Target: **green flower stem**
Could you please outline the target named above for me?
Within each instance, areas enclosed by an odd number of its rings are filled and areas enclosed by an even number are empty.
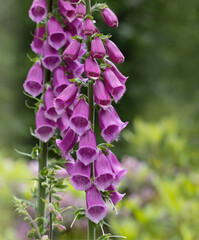
[[[46,199],[46,188],[42,186],[42,181],[43,181],[40,175],[40,171],[41,172],[43,168],[47,167],[48,157],[48,143],[43,143],[45,142],[40,141],[40,146],[42,150],[38,160],[39,164],[38,177],[39,182],[38,183],[37,203],[37,217],[41,217],[41,219],[38,220],[38,227],[42,230],[44,230],[44,222],[42,218],[44,218],[45,216],[45,202],[41,199]],[[51,73],[50,71],[46,69],[45,72],[44,84],[51,81]],[[47,9],[49,14],[50,13],[53,11],[53,0],[48,0],[48,4]]]
[[[93,82],[90,78],[88,81],[88,90],[89,108],[89,119],[92,125],[94,131],[94,106],[93,89]],[[95,240],[96,238],[96,229],[92,222],[88,219],[88,240]],[[86,14],[88,15],[92,13],[90,11],[91,7],[91,0],[86,0]],[[89,37],[87,37],[87,50],[90,51],[91,42],[91,38]],[[92,162],[92,176],[90,177],[94,177],[94,165]]]

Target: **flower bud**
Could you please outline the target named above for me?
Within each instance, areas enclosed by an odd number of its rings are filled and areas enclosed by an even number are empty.
[[[42,240],[49,240],[48,235],[44,235],[43,237],[42,235]]]
[[[104,58],[106,54],[106,50],[105,50],[102,40],[98,37],[96,37],[92,40],[91,45],[91,55],[93,58],[97,58],[100,59]]]
[[[86,14],[86,5],[85,7],[84,3],[81,2],[81,3],[76,6],[76,17],[79,18],[84,18]]]
[[[34,0],[30,8],[29,12],[29,16],[34,22],[38,23],[45,19],[47,16],[47,1],[45,0]]]
[[[111,200],[115,206],[120,200],[121,202],[122,198],[127,194],[123,193],[125,194],[120,194],[115,188],[113,185],[110,185],[106,190],[110,191],[110,196]]]
[[[114,12],[109,8],[104,8],[101,12],[104,20],[107,25],[111,27],[118,27],[118,19]]]
[[[124,60],[124,56],[116,45],[115,43],[108,39],[107,39],[105,43],[106,49],[109,56],[112,61],[116,63],[122,63]]]
[[[55,211],[55,209],[52,203],[49,203],[48,206],[48,211],[51,212],[51,213]]]
[[[61,214],[59,212],[56,217],[56,220],[59,221],[63,221],[63,218]]]
[[[86,18],[86,19],[83,23],[83,24],[82,28],[84,33],[86,36],[90,36],[94,34],[95,32],[95,26],[93,22],[90,18]]]
[[[69,22],[72,22],[74,20],[75,16],[75,8],[67,1],[62,0],[58,0],[58,4],[60,12]]]
[[[60,224],[58,224],[57,227],[60,232],[62,232],[66,231],[66,227]]]

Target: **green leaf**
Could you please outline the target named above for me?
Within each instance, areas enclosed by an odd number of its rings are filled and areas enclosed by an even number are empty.
[[[16,149],[14,149],[18,154],[32,158],[32,155],[31,154],[19,151]]]
[[[32,150],[31,154],[32,158],[33,159],[37,159],[42,151],[41,146],[40,148],[37,144]]]
[[[96,240],[108,240],[110,238],[111,234],[110,233],[108,234],[103,235]]]

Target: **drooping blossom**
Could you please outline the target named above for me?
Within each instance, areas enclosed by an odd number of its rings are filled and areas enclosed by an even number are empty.
[[[91,57],[88,57],[85,61],[84,65],[84,69],[86,77],[93,79],[96,79],[100,77],[101,71],[98,64],[96,60]]]
[[[91,173],[91,164],[89,164],[86,166],[80,161],[77,159],[73,167],[70,180],[72,185],[73,185],[75,189],[83,191],[86,190],[91,187],[92,183],[91,179],[90,181]]]
[[[94,165],[95,169],[95,178],[94,182],[97,187],[102,191],[104,191],[107,187],[111,185],[114,180],[115,176],[115,175],[112,170],[108,160],[104,154],[103,154],[101,150],[100,149],[96,160]]]
[[[70,84],[72,83],[68,80],[67,74],[66,76],[65,71],[66,69],[62,66],[60,66],[54,70],[53,75],[53,87],[54,93],[56,97]]]
[[[95,101],[99,106],[105,109],[106,108],[110,106],[111,104],[111,98],[104,85],[102,81],[98,79],[97,79],[94,84],[93,86],[93,90]]]
[[[86,18],[86,19],[83,24],[82,29],[83,29],[83,33],[87,36],[90,36],[94,34],[95,33],[95,29],[96,29],[94,24],[92,20],[90,18]]]
[[[43,84],[43,80],[44,74],[43,69],[39,61],[37,61],[31,68],[28,73],[26,80],[23,85],[25,91],[34,97],[35,97],[42,93],[44,89]]]
[[[111,69],[110,68],[106,68],[103,74],[105,85],[105,86],[107,90],[113,97],[115,102],[117,103],[120,98],[124,95],[126,89],[125,85],[122,85],[122,84]]]
[[[60,130],[60,134],[63,138],[64,137],[69,127],[69,117],[66,112],[64,113],[63,113],[61,117],[57,120],[57,124],[58,128]]]
[[[33,52],[34,51],[37,54],[41,55],[42,53],[42,49],[44,40],[44,36],[46,32],[46,28],[42,25],[41,27],[36,27],[35,30],[33,40],[31,44],[31,48]]]
[[[93,185],[86,191],[86,205],[87,203],[86,215],[90,220],[97,224],[99,223],[99,221],[103,219],[106,215],[108,210],[107,209],[102,198],[100,191]]]
[[[83,134],[90,128],[89,115],[89,106],[83,98],[75,105],[73,112],[73,113],[70,119],[70,128],[74,130],[78,135],[82,135]]]
[[[90,128],[85,134],[80,137],[79,146],[79,148],[77,152],[77,158],[85,165],[87,165],[91,163],[96,160],[97,156],[97,149],[96,138],[94,133]]]
[[[41,104],[38,111],[37,110],[36,117],[36,127],[35,134],[41,141],[45,142],[49,141],[50,138],[54,135],[56,124],[55,122],[46,118],[44,112],[45,114],[45,108],[43,104]]]
[[[76,95],[77,95],[78,89],[77,85],[74,83],[73,83],[69,85],[54,99],[54,105],[56,110],[58,114],[62,114],[66,108],[72,104],[75,99]]]
[[[52,71],[60,65],[61,61],[61,57],[59,56],[59,52],[55,49],[49,45],[48,41],[46,40],[43,45],[43,58],[42,63],[44,67],[52,72]]]
[[[122,63],[124,60],[125,59],[124,56],[115,43],[108,39],[107,39],[105,43],[106,49],[109,56],[112,61],[116,63]]]
[[[114,12],[109,8],[104,8],[101,12],[104,20],[107,25],[111,27],[118,27],[118,19]]]
[[[76,7],[76,17],[79,18],[84,18],[86,14],[86,5],[85,7],[84,3],[80,2]]]
[[[48,33],[48,43],[49,43],[51,47],[56,48],[54,49],[58,50],[62,47],[63,47],[66,42],[66,34],[63,30],[59,21],[53,16],[52,15],[48,21],[47,25]]]
[[[101,108],[99,112],[99,122],[101,130],[102,131],[101,134],[105,141],[109,143],[114,140],[118,141],[118,137],[121,131],[125,128],[128,123],[128,122],[123,123],[120,119],[117,113],[113,107],[112,106],[108,107],[110,108],[104,109]]]
[[[118,187],[120,182],[123,177],[127,172],[127,169],[124,169],[120,163],[115,155],[109,150],[107,153],[109,153],[106,156],[109,161],[109,163],[113,172],[114,174],[115,172],[115,178],[112,184],[117,187]]]
[[[113,204],[115,205],[120,201],[121,201],[126,194],[125,193],[123,194],[119,193],[115,188],[113,185],[111,185],[105,190],[108,190],[110,194],[110,198]]]
[[[106,51],[102,41],[99,37],[96,37],[92,40],[91,45],[91,55],[94,59],[95,58],[101,59],[105,57],[106,53]]]
[[[78,139],[78,135],[71,129],[69,128],[66,133],[63,139],[62,140],[58,139],[56,141],[57,146],[61,149],[64,154],[67,154],[74,146]]]
[[[58,0],[58,4],[60,12],[69,22],[73,22],[71,21],[74,20],[75,16],[75,8],[67,1],[62,0]]]
[[[63,53],[63,57],[66,61],[66,59],[73,60],[77,59],[78,56],[80,51],[81,45],[80,41],[76,39],[73,39],[69,45],[67,47]]]
[[[30,8],[29,12],[29,16],[34,22],[38,23],[45,19],[47,16],[47,0],[33,0],[33,2]]]
[[[44,115],[45,113],[45,117],[56,122],[59,117],[59,116],[55,110],[54,103],[53,105],[54,95],[53,90],[50,85],[47,85],[47,89],[44,95],[44,101],[46,109]]]

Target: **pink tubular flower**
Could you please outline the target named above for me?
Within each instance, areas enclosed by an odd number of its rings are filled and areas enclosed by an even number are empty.
[[[125,194],[121,194],[118,192],[117,191],[113,185],[110,185],[106,190],[110,191],[110,196],[111,200],[115,206],[119,201],[121,201],[124,196],[127,194],[123,193]]]
[[[111,167],[108,160],[104,154],[103,154],[101,150],[100,149],[96,160],[94,165],[95,169],[95,178],[94,182],[97,187],[102,191],[103,191],[109,186],[110,186],[114,179],[115,175],[112,171]]]
[[[118,27],[118,19],[114,12],[110,9],[108,8],[104,8],[101,12],[104,20],[107,25],[111,27]]]
[[[34,97],[35,97],[42,93],[44,89],[43,84],[43,77],[44,75],[43,70],[41,66],[39,61],[37,61],[31,68],[28,73],[25,83],[23,85],[25,91]]]
[[[45,110],[44,106],[41,104],[38,111],[37,110],[36,117],[36,127],[35,134],[41,141],[46,142],[54,135],[56,123],[46,118],[44,114]]]
[[[69,150],[71,150],[74,146],[78,139],[78,135],[71,129],[69,128],[66,133],[63,139],[61,140],[57,139],[56,142],[57,146],[61,149],[64,154],[67,154]]]
[[[82,135],[83,134],[89,129],[90,129],[89,114],[89,106],[83,98],[75,105],[73,112],[73,113],[70,119],[70,128],[74,130],[78,135]]]
[[[87,206],[86,215],[90,220],[97,224],[101,220],[106,216],[108,210],[107,209],[105,206],[105,205],[100,192],[93,184],[86,192],[86,202]]]
[[[121,131],[125,128],[128,123],[128,122],[123,123],[120,119],[117,113],[113,107],[111,105],[109,108],[105,109],[100,109],[99,114],[99,121],[100,127],[102,131],[101,134],[105,141],[109,143],[113,140],[118,140],[118,137]]]
[[[53,75],[53,87],[55,96],[58,96],[67,86],[71,84],[71,83],[68,79],[65,73],[65,68],[62,66],[60,66],[54,70]]]
[[[76,84],[70,84],[57,96],[58,97],[54,99],[54,103],[55,109],[58,114],[62,114],[66,108],[70,106],[73,102],[74,101],[78,91],[78,88]]]
[[[95,32],[95,26],[93,22],[90,18],[86,18],[86,19],[83,24],[82,28],[84,33],[86,36],[90,36],[94,34]]]
[[[48,21],[47,25],[48,33],[48,41],[51,46],[57,50],[64,46],[65,42],[66,44],[67,37],[66,39],[66,34],[63,30],[60,23],[57,20],[54,16],[51,16],[49,20]]]
[[[115,178],[112,184],[117,187],[118,187],[120,182],[123,177],[127,172],[127,169],[124,169],[114,154],[109,150],[107,155],[106,156],[109,161],[111,168],[113,172],[114,174],[115,172]]]
[[[97,104],[101,107],[105,109],[111,105],[111,98],[104,85],[98,78],[93,86],[93,88],[94,96],[96,104]]]
[[[86,14],[86,5],[85,7],[84,3],[81,2],[81,3],[76,6],[76,17],[79,18],[84,18]]]
[[[73,60],[77,59],[78,56],[80,51],[81,45],[81,44],[77,39],[73,39],[71,43],[68,46],[63,53],[63,56],[64,60],[69,59],[69,60]]]
[[[84,69],[86,77],[90,78],[91,79],[96,79],[100,77],[101,71],[98,64],[96,60],[91,57],[88,57],[85,61],[84,65]]]
[[[67,114],[65,112],[57,121],[58,129],[60,130],[60,134],[63,138],[64,137],[69,127],[69,118]]]
[[[73,168],[70,179],[71,183],[76,190],[80,190],[82,191],[86,190],[91,187],[92,183],[90,179],[91,175],[91,164],[85,166],[81,161],[77,160],[74,165]]]
[[[42,61],[43,66],[47,69],[51,71],[52,71],[60,65],[61,61],[61,57],[59,56],[59,52],[55,49],[53,48],[49,45],[47,40],[46,40],[43,45],[43,57],[44,57]]]
[[[45,0],[34,0],[30,8],[29,12],[29,16],[34,22],[38,23],[45,19],[47,16],[47,1]]]
[[[40,26],[42,27],[36,27],[34,34],[33,41],[31,44],[31,48],[33,52],[34,51],[37,54],[41,55],[42,54],[43,40],[41,39],[44,39],[44,35],[46,32],[46,30],[44,26]]]
[[[46,110],[44,114],[46,118],[47,118],[56,122],[59,117],[56,111],[55,110],[53,103],[54,98],[54,94],[52,89],[50,85],[47,85],[47,89],[44,95],[44,101],[46,108]]]
[[[108,39],[107,39],[105,43],[106,49],[109,56],[112,61],[116,63],[122,63],[124,60],[125,59],[124,56],[116,45],[115,43]]]
[[[73,19],[74,21],[75,15],[75,8],[67,1],[62,0],[58,0],[58,4],[60,12],[63,16],[67,18],[70,23]]]
[[[112,62],[106,59],[106,63],[110,65],[112,67],[110,68],[119,80],[123,85],[125,84],[128,78],[129,77],[124,76]]]
[[[113,97],[115,102],[117,103],[120,98],[124,95],[126,88],[125,86],[121,84],[121,83],[113,72],[110,68],[106,68],[103,74],[105,85],[105,86],[107,90]]]
[[[65,154],[62,154],[65,156],[61,156],[67,160],[67,163],[64,164],[66,168],[67,173],[71,176],[73,171],[73,169],[75,162],[71,155],[69,153]]]
[[[91,55],[93,58],[97,58],[100,59],[104,58],[106,54],[106,50],[105,50],[102,40],[98,37],[96,37],[92,40],[91,45]]]
[[[79,146],[79,150],[77,152],[77,157],[84,165],[88,165],[89,164],[95,160],[96,160],[97,156],[97,149],[96,138],[94,133],[90,128],[85,134],[80,137]]]

